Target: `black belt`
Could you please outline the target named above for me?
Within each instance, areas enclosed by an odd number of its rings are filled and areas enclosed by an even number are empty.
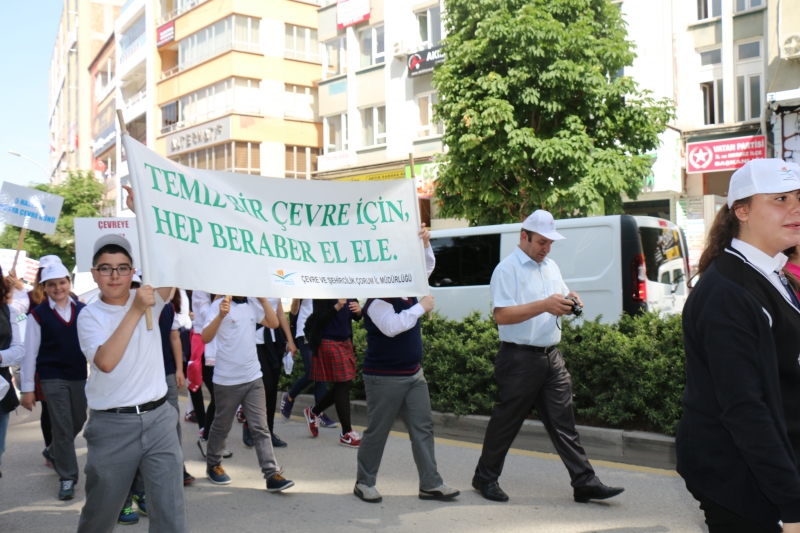
[[[555,349],[556,345],[551,346],[547,347],[542,347],[530,345],[524,345],[503,341],[501,341],[501,346],[504,345],[518,349],[535,353],[548,353]]]
[[[107,412],[121,414],[143,414],[149,411],[151,411],[159,407],[165,403],[167,398],[166,395],[158,400],[139,405],[138,406],[114,408],[105,410],[102,412]]]

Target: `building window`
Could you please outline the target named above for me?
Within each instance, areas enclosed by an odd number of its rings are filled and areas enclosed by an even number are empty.
[[[440,7],[436,6],[416,14],[418,25],[420,43],[425,48],[431,48],[437,46],[442,39]]]
[[[697,10],[698,20],[702,20],[721,16],[722,6],[722,0],[697,0]]]
[[[172,103],[162,106],[162,133],[173,131],[234,112],[248,114],[261,114],[261,97],[259,80],[243,78],[229,78],[189,94]]]
[[[325,56],[324,60],[323,71],[325,78],[346,73],[346,56],[347,54],[346,39],[343,36],[325,44]]]
[[[319,44],[317,38],[317,30],[303,27],[285,24],[285,58],[296,59],[318,63],[320,62],[319,49]]]
[[[762,100],[762,80],[763,62],[761,58],[761,41],[754,41],[746,43],[736,44],[737,60],[735,68],[736,77],[735,81],[736,121],[739,122],[751,120],[758,120],[761,116]]]
[[[295,146],[286,146],[286,150],[285,177],[296,179],[311,179],[311,173],[317,172],[317,163],[319,152],[318,148]]]
[[[361,67],[364,67],[384,63],[385,59],[384,36],[384,26],[377,26],[379,27],[370,28],[363,30],[360,34]]]
[[[721,49],[712,50],[700,53],[701,62],[701,66],[714,65],[722,63]]]
[[[436,261],[436,267],[429,279],[430,285],[434,287],[448,287],[489,285],[493,271],[501,260],[500,252],[501,242],[500,234],[490,234],[461,237],[446,237],[432,238],[430,242]]]
[[[95,97],[97,102],[101,102],[105,97],[113,84],[115,73],[115,62],[113,57],[107,58],[105,67],[97,71],[95,82]]]
[[[704,125],[720,124],[724,123],[724,104],[723,83],[721,79],[700,84],[703,97]]]
[[[178,55],[178,71],[182,71],[193,66],[230,50],[237,50],[253,52],[260,52],[260,19],[237,15],[232,15],[200,30],[180,41]]]
[[[347,130],[347,114],[328,116],[324,120],[324,141],[326,154],[340,151],[348,149]]]
[[[215,170],[260,175],[260,144],[256,143],[231,141],[230,142],[171,157],[170,159],[179,164],[193,168],[208,170]]]
[[[443,123],[440,121],[434,121],[434,115],[433,106],[438,103],[438,94],[434,92],[426,94],[417,97],[417,103],[419,111],[419,119],[418,136],[421,138],[440,135],[443,135]]]
[[[372,146],[386,144],[386,115],[385,106],[380,106],[376,107],[369,107],[361,110],[362,118],[363,146],[367,147]]]
[[[286,84],[285,90],[284,113],[286,117],[291,117],[309,120],[317,120],[317,96],[318,90],[317,88],[298,86]]]
[[[736,6],[736,11],[739,12],[744,11],[755,8],[763,6],[763,0],[736,0],[735,4]]]

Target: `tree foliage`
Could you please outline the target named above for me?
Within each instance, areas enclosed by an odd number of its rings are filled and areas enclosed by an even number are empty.
[[[75,264],[74,218],[99,217],[105,187],[95,179],[92,172],[71,172],[63,183],[57,185],[45,184],[34,184],[29,187],[63,197],[64,201],[61,213],[56,226],[56,231],[52,236],[33,231],[27,231],[23,248],[27,251],[29,257],[37,259],[44,255],[58,255],[66,267],[71,271]],[[21,229],[7,224],[0,238],[0,248],[16,248]]]
[[[632,78],[615,74],[632,63],[635,55],[618,8],[606,0],[448,0],[446,23],[449,34],[444,42],[447,58],[433,76],[441,99],[435,110],[445,126],[444,141],[449,150],[441,159],[437,187],[443,216],[465,218],[473,225],[518,222],[537,208],[549,209],[557,217],[585,216],[603,205],[607,214],[622,212],[621,192],[635,199],[653,161],[646,153],[658,148],[658,137],[675,113],[669,99],[656,100],[646,91],[640,91]]]

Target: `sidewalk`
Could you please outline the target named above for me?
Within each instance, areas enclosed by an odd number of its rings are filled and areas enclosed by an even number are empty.
[[[321,428],[318,439],[309,438],[305,424],[294,419],[287,422],[276,418],[276,433],[288,443],[288,448],[276,450],[277,459],[297,486],[283,494],[267,494],[259,471],[254,450],[244,448],[241,441],[241,425],[235,423],[227,445],[235,455],[223,464],[233,481],[229,486],[213,486],[203,476],[205,465],[196,446],[196,424],[183,423],[186,468],[199,479],[186,489],[190,531],[199,533],[242,532],[350,532],[354,531],[464,533],[481,532],[611,533],[704,532],[700,510],[674,472],[643,467],[592,461],[605,484],[626,486],[626,493],[610,501],[587,504],[574,503],[567,473],[557,456],[515,449],[509,454],[501,483],[512,499],[508,504],[495,504],[482,499],[469,485],[480,452],[478,444],[437,438],[436,450],[439,469],[447,483],[463,491],[457,501],[447,504],[419,500],[417,496],[418,481],[407,436],[395,433],[389,438],[377,484],[385,500],[379,505],[365,504],[352,495],[356,466],[356,451],[338,446],[338,430]],[[0,481],[0,529],[3,533],[74,532],[84,497],[84,476],[77,484],[75,501],[59,502],[56,498],[58,483],[55,472],[44,466],[41,451],[43,446],[37,413],[22,412],[21,416],[12,415]],[[147,531],[148,519],[143,517],[137,526],[117,526],[116,531],[134,533]],[[77,444],[82,474],[87,449],[81,435]]]

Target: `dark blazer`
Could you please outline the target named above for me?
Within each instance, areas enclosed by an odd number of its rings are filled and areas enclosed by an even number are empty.
[[[705,273],[688,298],[683,313],[684,342],[686,354],[686,386],[683,397],[684,413],[680,421],[676,439],[678,473],[696,490],[722,507],[773,530],[779,520],[800,523],[800,481],[795,450],[786,425],[800,438],[800,314],[767,278],[735,250],[727,249]]]

